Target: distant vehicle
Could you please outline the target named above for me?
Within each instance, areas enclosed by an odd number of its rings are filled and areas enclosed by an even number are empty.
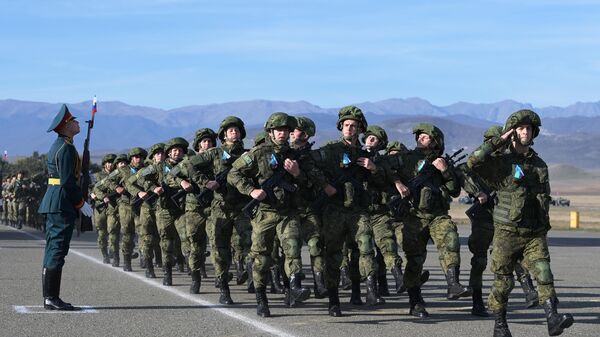
[[[554,206],[565,207],[570,207],[570,200],[562,197],[559,197],[555,198],[551,197],[550,204],[550,205]]]
[[[469,196],[470,195],[466,195],[457,199],[460,204],[473,204],[475,199],[474,198]]]

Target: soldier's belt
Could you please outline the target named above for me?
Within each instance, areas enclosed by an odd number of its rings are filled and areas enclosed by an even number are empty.
[[[61,181],[60,183],[60,178],[48,178],[48,184],[51,185],[60,185]]]

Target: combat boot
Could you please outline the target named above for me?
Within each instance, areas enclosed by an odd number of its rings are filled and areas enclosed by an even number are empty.
[[[531,278],[529,275],[522,275],[519,279],[521,286],[525,296],[526,308],[532,308],[539,305],[539,300],[537,291],[536,291]]]
[[[271,268],[270,267],[271,283],[271,293],[279,294],[283,294],[285,293],[285,289],[283,287],[281,283],[281,270],[278,265],[276,265]]]
[[[113,259],[112,266],[115,267],[119,267],[120,265],[120,261],[119,252],[113,252]]]
[[[362,305],[364,304],[361,298],[361,291],[360,282],[358,281],[353,281],[351,287],[352,288],[351,297],[349,303],[353,305]]]
[[[472,297],[473,304],[472,311],[472,315],[482,317],[489,317],[489,315],[484,304],[482,296],[482,289],[480,288],[473,288],[473,292]]]
[[[407,290],[409,297],[409,303],[410,305],[409,314],[415,317],[420,318],[428,318],[429,315],[425,308],[425,303],[421,295],[421,289],[418,287],[414,287],[412,288],[408,288]]]
[[[145,274],[146,278],[156,278],[156,276],[154,270],[154,265],[150,262],[152,261],[148,261],[149,263],[147,264]]]
[[[247,280],[246,278],[247,286],[247,292],[250,293],[255,293],[255,288],[253,280],[253,274],[252,276],[253,270],[253,262],[251,259],[246,265],[246,274]]]
[[[495,319],[494,332],[493,337],[512,337],[512,335],[508,327],[508,325],[506,319],[506,309],[503,309],[502,311],[494,313],[495,315]]]
[[[163,268],[164,270],[163,285],[168,286],[172,286],[172,268],[171,264],[167,262],[168,263],[165,263]]]
[[[103,263],[105,264],[109,264],[111,263],[110,258],[109,256],[107,247],[103,247],[102,246],[101,251],[103,258]]]
[[[342,316],[341,307],[339,299],[339,290],[336,286],[336,288],[328,288],[327,290],[329,299],[328,312],[330,316],[335,317],[340,317]]]
[[[43,287],[44,307],[45,309],[49,310],[72,311],[77,309],[71,305],[61,300],[59,296],[60,292],[60,286],[62,275],[62,269],[52,269],[44,268],[42,276]]]
[[[163,268],[162,253],[160,249],[156,249],[158,250],[155,250],[155,266],[158,268]]]
[[[345,267],[340,269],[340,288],[343,290],[347,290],[351,289],[352,285],[352,282],[349,275],[349,269]]]
[[[313,276],[314,286],[314,294],[315,298],[324,298],[328,296],[327,291],[325,284],[323,272],[314,272]]]
[[[366,296],[366,303],[368,306],[372,306],[380,304],[385,304],[385,300],[381,297],[380,296],[377,287],[377,281],[374,275],[370,275],[367,277],[366,284],[367,293]]]
[[[239,258],[236,262],[235,267],[236,265],[236,281],[237,285],[241,285],[246,282],[249,276],[250,271],[248,270],[244,270],[244,265],[243,258]]]
[[[406,287],[404,286],[403,273],[401,268],[401,264],[396,264],[392,269],[391,271],[393,276],[394,277],[396,286],[395,287],[396,294],[400,294],[406,291]],[[428,276],[427,274],[427,278],[428,280]]]
[[[270,311],[268,305],[268,301],[266,293],[266,289],[265,287],[256,288],[257,312],[257,315],[263,317],[263,318],[270,317],[271,317]]]
[[[229,281],[226,273],[224,278],[221,277],[217,279],[219,279],[219,283],[220,295],[219,301],[221,304],[230,305],[234,304],[233,300],[231,299],[229,286],[228,283]]]
[[[291,276],[289,281],[290,285],[289,298],[289,306],[293,307],[298,302],[302,302],[309,298],[311,293],[310,288],[302,287],[301,282],[302,278],[300,274],[296,273]]]
[[[378,270],[377,277],[377,285],[376,283],[378,295],[380,297],[386,296],[390,296],[390,294],[387,279],[387,272],[384,266],[380,266]]]
[[[543,304],[544,310],[545,310],[548,328],[548,332],[550,336],[557,336],[563,333],[563,330],[570,327],[573,324],[574,320],[573,316],[570,314],[561,314],[557,313],[557,303],[558,301],[556,297],[546,299]]]
[[[123,271],[130,272],[132,271],[131,262],[131,255],[124,255],[124,260]]]
[[[472,288],[462,286],[459,282],[459,265],[450,265],[448,269],[446,276],[448,286],[447,295],[447,299],[451,300],[455,300],[461,297],[467,297],[472,295]]]
[[[201,284],[201,275],[199,270],[195,271],[193,271],[191,272],[192,282],[190,288],[190,293],[193,294],[199,294],[199,292]]]

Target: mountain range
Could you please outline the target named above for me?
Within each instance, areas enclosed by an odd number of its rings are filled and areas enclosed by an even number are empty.
[[[379,124],[385,128],[391,140],[399,140],[412,147],[415,141],[411,133],[412,126],[420,121],[433,122],[445,132],[448,150],[464,147],[470,151],[481,142],[483,131],[491,125],[500,124],[514,111],[525,108],[534,110],[540,114],[543,123],[541,135],[536,141],[535,148],[548,163],[562,163],[584,168],[599,168],[600,148],[589,144],[600,144],[600,102],[576,103],[566,107],[534,107],[530,104],[509,100],[487,104],[460,102],[446,106],[436,106],[421,98],[394,99],[380,101],[356,103],[364,112],[370,124]],[[312,118],[317,126],[316,145],[340,136],[336,126],[338,108],[323,108],[305,101],[291,102],[260,100],[247,101],[187,106],[168,110],[150,107],[129,105],[118,101],[99,102],[92,135],[91,150],[95,157],[110,151],[119,152],[133,146],[145,146],[177,136],[183,136],[191,140],[196,129],[203,127],[212,127],[216,131],[221,120],[228,115],[236,115],[245,121],[250,139],[261,128],[268,115],[276,111],[283,111],[293,115],[302,115]],[[27,155],[35,151],[45,151],[55,136],[45,132],[50,122],[60,107],[61,103],[33,102],[7,99],[0,101],[0,151],[6,149],[10,155]],[[91,100],[67,105],[81,122],[89,118],[91,109]],[[85,137],[85,126],[82,122],[82,133],[76,138],[80,149]],[[249,138],[246,147],[253,145]]]

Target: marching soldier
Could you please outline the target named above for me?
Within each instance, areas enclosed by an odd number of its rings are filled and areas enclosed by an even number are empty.
[[[108,252],[108,238],[107,215],[107,208],[103,201],[98,199],[96,194],[94,192],[94,186],[91,186],[92,191],[90,194],[91,199],[95,202],[94,215],[94,221],[98,235],[97,241],[103,258],[103,263],[108,264],[110,263],[110,258]],[[102,170],[95,174],[95,181],[96,183],[101,181],[109,175],[113,170],[113,162],[116,158],[116,154],[107,154],[102,159]]]

